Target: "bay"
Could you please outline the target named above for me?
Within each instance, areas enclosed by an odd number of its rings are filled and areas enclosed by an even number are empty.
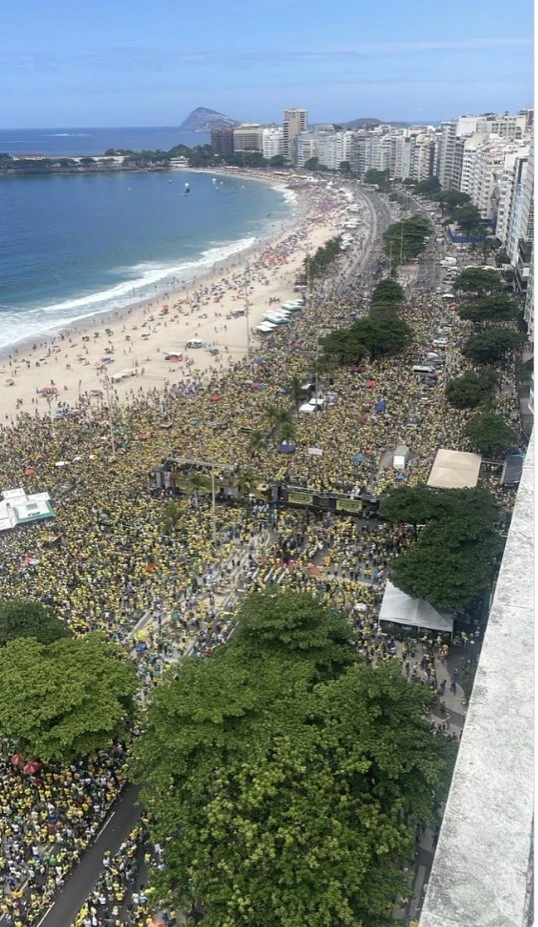
[[[293,199],[287,190],[243,178],[188,171],[61,174],[0,177],[0,347],[62,327],[72,321],[158,295],[183,281],[199,276],[217,261],[238,253],[277,231],[293,210]],[[191,185],[187,196],[185,184]]]

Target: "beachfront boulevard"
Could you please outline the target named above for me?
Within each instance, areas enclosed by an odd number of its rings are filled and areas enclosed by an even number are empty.
[[[194,923],[283,927],[390,923],[394,911],[414,917],[427,868],[462,727],[483,631],[483,609],[516,492],[500,480],[504,454],[522,439],[514,377],[521,339],[504,338],[491,372],[487,350],[476,339],[499,311],[484,307],[486,299],[505,303],[503,331],[516,334],[497,273],[469,278],[464,266],[482,263],[480,253],[450,245],[423,206],[407,198],[404,208],[356,182],[301,182],[293,183],[301,205],[295,227],[282,230],[276,239],[160,299],[10,353],[1,372],[15,383],[2,389],[1,489],[50,494],[51,516],[0,531],[0,731],[2,735],[0,814],[2,927],[78,927]],[[441,492],[426,485],[439,449],[468,452],[475,476]],[[429,602],[429,623],[403,626],[398,610],[380,624],[381,603],[393,579],[405,597]],[[446,397],[447,384],[467,376],[488,404]],[[257,330],[269,312],[287,302],[298,307],[263,333]],[[445,256],[453,256],[459,276],[441,288]],[[133,803],[132,781],[142,785],[143,817]],[[409,223],[384,238],[388,225],[402,217]],[[341,250],[326,243],[345,234],[349,243]],[[481,300],[482,322],[467,309]],[[35,611],[7,600],[38,603]]]

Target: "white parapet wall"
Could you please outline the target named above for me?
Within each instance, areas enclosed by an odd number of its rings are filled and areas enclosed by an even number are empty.
[[[534,434],[528,450],[477,670],[471,699],[420,921],[420,927],[531,927],[533,920],[529,908],[532,873],[532,844],[534,803]]]

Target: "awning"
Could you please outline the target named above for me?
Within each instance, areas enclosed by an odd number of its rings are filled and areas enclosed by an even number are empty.
[[[427,482],[428,486],[436,488],[472,488],[477,485],[482,457],[478,454],[440,448],[437,453]]]
[[[436,608],[423,599],[417,599],[407,595],[387,580],[378,620],[435,631],[453,633],[453,613],[447,610]]]

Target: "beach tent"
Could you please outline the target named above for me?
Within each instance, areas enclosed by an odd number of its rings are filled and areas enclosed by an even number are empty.
[[[436,608],[423,599],[417,599],[407,595],[387,580],[379,616],[379,622],[389,622],[434,631],[453,634],[453,613],[447,610]]]
[[[482,459],[480,454],[464,452],[440,448],[437,453],[426,485],[436,488],[474,488],[477,484]]]
[[[284,441],[280,444],[278,449],[280,453],[296,453],[297,445],[293,442]]]
[[[375,410],[377,412],[384,412],[387,406],[387,402],[384,398],[376,403]]]

